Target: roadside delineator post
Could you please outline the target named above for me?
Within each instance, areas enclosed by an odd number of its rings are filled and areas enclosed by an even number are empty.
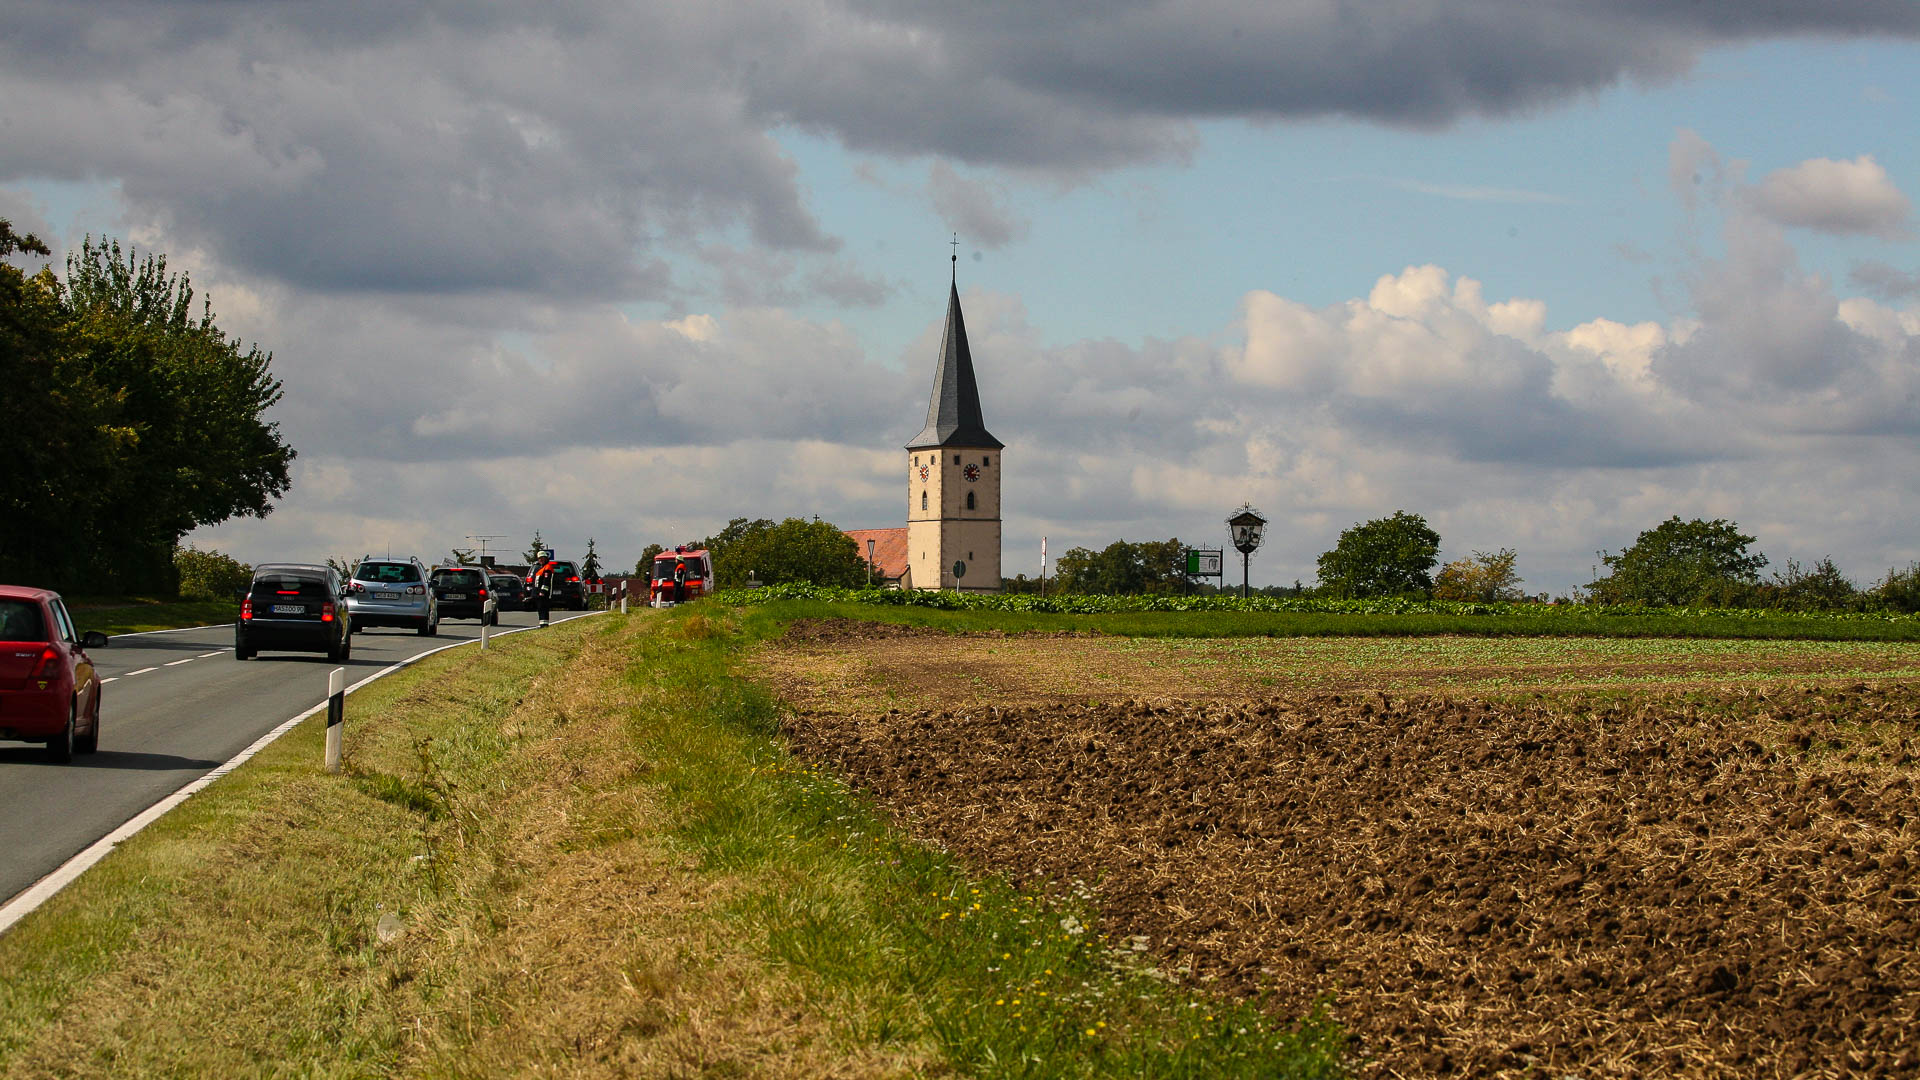
[[[628,597],[623,593],[621,597],[620,608],[621,614],[625,615],[628,614]]]
[[[325,751],[325,767],[329,773],[340,772],[344,715],[345,668],[336,668],[329,674],[329,691]]]
[[[480,649],[485,651],[489,647],[491,631],[491,625],[483,614],[480,631]]]

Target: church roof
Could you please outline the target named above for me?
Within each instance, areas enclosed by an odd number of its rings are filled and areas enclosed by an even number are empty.
[[[1000,449],[1004,445],[984,429],[978,392],[957,291],[956,284],[950,287],[949,308],[925,428],[905,447],[910,450],[950,446]]]
[[[859,555],[864,560],[867,555],[866,541],[870,539],[875,540],[874,559],[875,569],[880,579],[898,581],[908,572],[908,529],[903,527],[896,528],[844,530],[845,534],[854,540]]]

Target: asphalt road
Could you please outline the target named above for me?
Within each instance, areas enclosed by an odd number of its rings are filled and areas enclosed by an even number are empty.
[[[40,744],[0,743],[0,903],[15,895],[129,819],[240,752],[275,726],[325,700],[330,670],[345,666],[348,686],[389,665],[456,641],[480,636],[477,621],[443,622],[436,637],[422,637],[411,631],[375,628],[355,635],[351,661],[332,665],[320,654],[264,652],[250,662],[234,660],[232,625],[115,638],[108,648],[89,651],[103,680],[100,750],[63,765],[49,762]],[[503,612],[497,631],[534,625],[538,617],[530,612]],[[556,622],[582,613],[554,612]]]

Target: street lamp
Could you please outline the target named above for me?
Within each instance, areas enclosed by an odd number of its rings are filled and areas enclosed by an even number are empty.
[[[1248,504],[1244,505],[1226,521],[1234,547],[1243,555],[1243,599],[1250,595],[1249,581],[1250,555],[1262,544],[1263,530],[1267,520]]]

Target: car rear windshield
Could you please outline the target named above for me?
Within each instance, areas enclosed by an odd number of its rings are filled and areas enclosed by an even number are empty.
[[[434,584],[444,587],[455,587],[472,589],[485,588],[484,578],[479,570],[442,569],[434,571],[432,577]]]
[[[369,561],[361,564],[354,576],[359,580],[380,583],[417,583],[421,580],[417,566],[411,563]]]
[[[553,570],[555,575],[563,578],[577,575],[578,571],[571,562],[555,562]]]
[[[294,595],[305,597],[325,598],[330,594],[326,581],[317,575],[280,572],[271,572],[259,575],[254,579],[253,588],[256,595]]]
[[[522,582],[517,578],[506,576],[495,576],[489,578],[490,587],[501,590],[517,590]]]
[[[30,600],[0,599],[0,640],[20,642],[45,642],[50,640],[45,631],[45,623],[38,603]]]

